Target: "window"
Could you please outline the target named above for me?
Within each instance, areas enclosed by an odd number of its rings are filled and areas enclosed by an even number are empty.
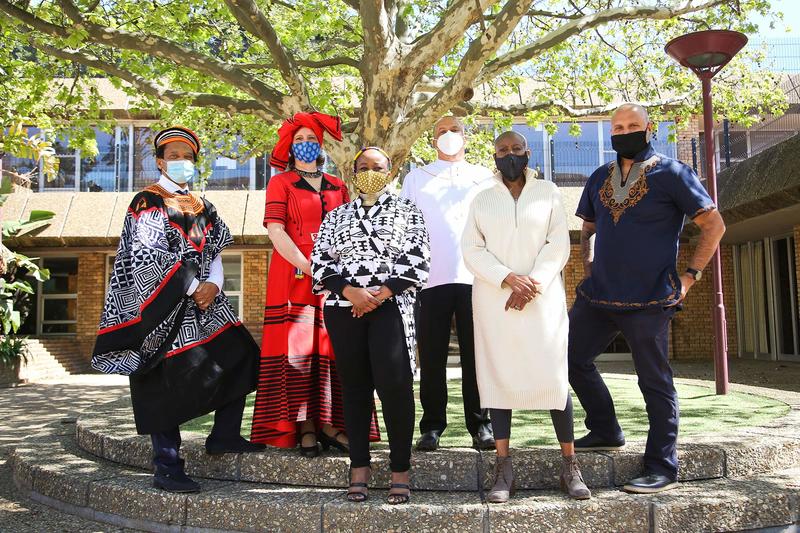
[[[93,158],[81,158],[80,163],[80,190],[94,192],[125,190],[120,188],[119,177],[119,171],[116,164],[117,151],[115,134],[105,132],[95,127],[95,135],[98,147],[98,154]]]
[[[69,139],[66,137],[54,139],[53,146],[59,159],[59,168],[57,176],[52,180],[42,179],[40,187],[44,190],[75,190],[75,178],[80,164],[79,155],[77,151],[69,147]]]
[[[157,168],[155,155],[153,147],[153,140],[154,132],[150,128],[142,127],[134,127],[133,174],[133,190],[140,190],[154,183],[158,180],[160,173]]]
[[[241,163],[234,159],[219,156],[221,157],[215,157],[212,166],[212,173],[207,182],[206,186],[206,190],[246,190],[250,188],[250,160]]]
[[[57,334],[72,334],[76,333],[77,315],[77,291],[78,257],[47,257],[40,260],[43,268],[50,269],[50,278],[43,282],[39,282],[38,299],[38,334],[46,335]]]
[[[237,315],[241,317],[243,313],[242,282],[242,257],[241,253],[222,254],[222,259],[224,270],[224,280],[223,289]]]
[[[2,162],[3,168],[20,174],[26,174],[38,168],[37,162],[32,159],[25,159],[14,157],[6,153],[2,158]],[[32,137],[40,132],[39,128],[27,127],[27,136]],[[39,176],[37,172],[30,177],[33,182],[32,187],[35,190],[38,186]],[[8,129],[5,130],[7,133]]]
[[[798,311],[795,248],[796,244],[792,235],[751,242],[737,246],[735,250],[736,304],[740,355],[752,358],[787,360],[800,360],[800,319]]]
[[[274,170],[269,166],[269,153],[265,153],[265,154],[258,156],[255,161],[255,190],[265,190],[270,178],[273,174]]]
[[[581,134],[577,137],[569,135],[570,123],[560,123],[556,132],[552,137],[551,145],[553,165],[553,181],[566,185],[582,185],[588,178],[600,165],[600,141],[598,137],[599,122],[580,122]]]

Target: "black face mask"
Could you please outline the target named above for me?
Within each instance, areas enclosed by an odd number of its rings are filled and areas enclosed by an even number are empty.
[[[521,155],[509,154],[499,158],[495,155],[495,163],[497,168],[505,179],[512,182],[522,177],[529,161],[529,155]]]
[[[649,145],[647,138],[647,131],[643,130],[625,134],[611,135],[611,141],[613,150],[621,157],[627,159],[634,159],[637,154],[645,150]]]

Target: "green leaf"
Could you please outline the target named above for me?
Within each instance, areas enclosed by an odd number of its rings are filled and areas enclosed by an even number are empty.
[[[3,176],[0,185],[0,194],[5,195],[9,194],[13,192],[13,182],[10,176]]]
[[[51,211],[43,210],[31,210],[28,220],[32,222],[52,219],[55,215],[55,213]]]

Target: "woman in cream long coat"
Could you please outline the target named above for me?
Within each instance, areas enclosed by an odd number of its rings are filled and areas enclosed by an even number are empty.
[[[478,194],[472,204],[462,240],[462,249],[466,265],[475,276],[473,287],[476,371],[482,408],[490,408],[497,446],[497,459],[494,486],[488,497],[490,502],[505,503],[513,492],[513,471],[509,454],[509,444],[512,409],[550,409],[564,460],[561,475],[561,487],[573,497],[583,499],[591,496],[581,477],[574,453],[572,404],[568,388],[567,348],[568,320],[564,286],[560,275],[569,258],[570,244],[566,220],[558,189],[553,183],[537,179],[537,173],[527,167],[529,152],[524,137],[514,132],[505,132],[495,141],[495,159],[498,170],[494,185]]]

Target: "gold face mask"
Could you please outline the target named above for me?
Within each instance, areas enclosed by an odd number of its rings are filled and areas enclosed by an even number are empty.
[[[354,181],[357,190],[363,194],[375,194],[381,191],[389,184],[391,180],[388,174],[372,170],[367,170],[356,173]]]

